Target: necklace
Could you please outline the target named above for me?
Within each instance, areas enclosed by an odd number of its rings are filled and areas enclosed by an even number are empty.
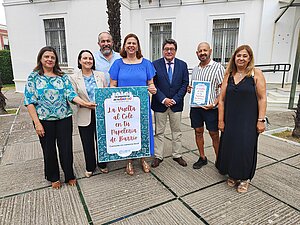
[[[239,79],[242,80],[244,76],[245,76],[243,72],[237,72],[238,76],[239,74]]]
[[[240,81],[242,79],[243,75],[244,74],[240,73],[239,74]]]

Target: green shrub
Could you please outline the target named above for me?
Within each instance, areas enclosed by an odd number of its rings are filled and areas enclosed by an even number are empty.
[[[1,79],[3,84],[13,84],[13,75],[11,59],[10,55],[10,51],[8,50],[0,50],[0,77]]]

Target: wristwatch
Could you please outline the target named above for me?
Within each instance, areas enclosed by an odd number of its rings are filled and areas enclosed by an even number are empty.
[[[212,103],[213,108],[215,108],[216,104],[214,103]]]
[[[265,122],[267,120],[260,118],[257,120],[260,122]]]

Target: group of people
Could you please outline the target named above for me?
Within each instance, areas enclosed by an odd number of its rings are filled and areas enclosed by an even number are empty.
[[[65,175],[65,182],[71,185],[76,185],[76,180],[73,170],[72,135],[72,111],[69,102],[77,104],[77,123],[83,148],[86,166],[85,177],[91,177],[97,166],[96,151],[95,143],[96,137],[95,103],[94,94],[96,87],[111,87],[148,86],[148,91],[152,95],[149,107],[149,119],[150,151],[154,158],[151,164],[153,168],[158,167],[164,158],[164,135],[167,122],[169,121],[172,137],[172,158],[181,166],[186,167],[187,163],[182,156],[182,143],[181,120],[184,102],[184,96],[192,91],[192,81],[209,81],[211,90],[208,99],[207,105],[191,107],[190,112],[191,125],[195,131],[195,137],[200,156],[198,160],[193,164],[193,169],[199,169],[208,163],[204,150],[204,122],[211,138],[216,157],[215,165],[221,174],[228,175],[227,184],[232,187],[237,187],[237,192],[247,192],[250,180],[253,178],[256,166],[258,134],[264,131],[265,127],[264,122],[266,111],[266,83],[262,72],[254,66],[253,50],[247,45],[242,45],[236,49],[226,69],[220,64],[211,59],[212,50],[208,42],[201,42],[197,48],[196,54],[200,62],[192,71],[192,78],[190,82],[187,63],[180,59],[176,58],[177,42],[173,39],[165,39],[162,45],[162,51],[163,57],[152,62],[143,57],[139,40],[135,34],[129,34],[125,37],[120,54],[113,51],[113,38],[108,32],[101,32],[98,37],[98,43],[100,50],[93,54],[88,50],[82,50],[78,56],[78,72],[69,76],[63,73],[59,66],[56,53],[54,48],[47,46],[41,49],[37,58],[37,65],[28,77],[24,92],[25,98],[24,103],[27,107],[43,150],[45,174],[45,178],[52,183],[52,187],[56,189],[61,187],[57,154],[56,143],[58,148],[60,163]],[[127,160],[126,172],[130,175],[134,174],[133,160]],[[142,157],[140,161],[144,173],[150,172],[150,166]],[[106,163],[97,163],[101,173],[109,173]],[[155,135],[153,134],[151,108],[154,112]],[[221,138],[218,137],[221,130]]]

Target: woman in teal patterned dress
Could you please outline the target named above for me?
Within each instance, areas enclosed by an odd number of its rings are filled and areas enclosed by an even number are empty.
[[[58,160],[57,156],[56,143],[58,147],[60,163],[65,175],[65,182],[72,186],[76,184],[76,181],[73,169],[72,134],[72,110],[68,102],[74,102],[84,107],[95,109],[95,103],[83,101],[74,91],[67,75],[62,72],[59,66],[57,58],[57,54],[54,48],[47,46],[41,49],[37,57],[37,65],[28,77],[24,94],[24,104],[27,108],[30,115],[33,121],[34,127],[39,138],[43,152],[44,160],[44,166],[45,178],[52,183],[53,189],[59,189],[61,186]]]

